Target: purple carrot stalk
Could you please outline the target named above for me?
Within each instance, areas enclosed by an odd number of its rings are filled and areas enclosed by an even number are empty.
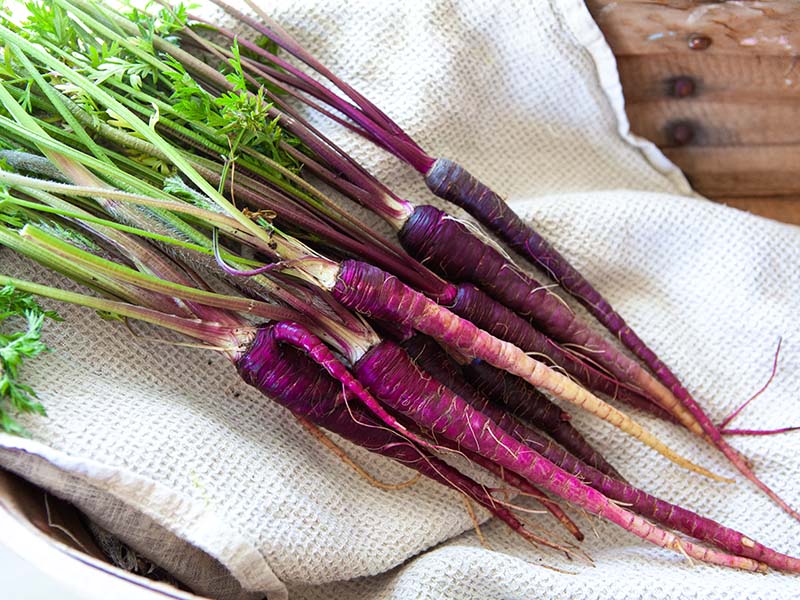
[[[511,390],[504,387],[505,380],[504,373],[490,367],[492,375],[499,375],[499,386],[494,387],[499,396],[511,396],[510,401],[527,417],[524,421],[530,422],[550,436],[582,461],[615,478],[622,480],[622,476],[597,452],[569,422],[569,416],[542,394],[516,377],[509,376],[513,386]],[[402,346],[406,349],[416,364],[474,406],[478,401],[475,395],[478,391],[465,381],[461,368],[444,350],[429,338],[417,335],[403,342]],[[484,398],[495,400],[494,394],[482,394]],[[513,409],[507,414],[514,418],[518,417]],[[501,400],[501,405],[509,406]],[[495,422],[499,423],[497,418],[492,417]]]
[[[717,480],[725,480],[678,455],[631,418],[603,401],[571,380],[529,356],[517,347],[494,337],[405,285],[394,277],[377,268],[358,261],[346,260],[341,263],[331,290],[335,298],[344,305],[368,317],[395,322],[410,327],[435,339],[446,346],[450,346],[469,357],[483,360],[496,367],[520,377],[532,385],[546,390],[561,399],[570,402],[607,421],[652,448],[679,465]]]
[[[285,323],[261,328],[247,351],[235,361],[242,379],[293,412],[361,447],[395,460],[431,479],[456,490],[483,506],[513,530],[529,540],[550,545],[547,541],[531,533],[507,508],[496,502],[487,489],[451,466],[387,429],[358,406],[346,406],[342,394],[342,383],[336,379],[292,345],[287,345],[280,340],[285,336],[275,331],[290,324]]]

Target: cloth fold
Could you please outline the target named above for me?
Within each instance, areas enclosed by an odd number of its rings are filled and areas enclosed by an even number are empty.
[[[87,515],[203,594],[222,599],[277,598],[640,598],[789,598],[798,578],[775,573],[760,576],[689,564],[679,555],[651,547],[612,526],[578,516],[594,566],[527,545],[493,520],[482,526],[488,547],[481,545],[458,495],[426,480],[395,493],[374,489],[308,436],[284,410],[246,387],[225,360],[197,349],[171,347],[148,339],[151,329],[137,326],[139,337],[82,309],[58,306],[66,322],[48,327],[46,342],[56,351],[37,360],[37,373],[28,373],[50,416],[22,420],[33,440],[0,436],[0,464],[76,503]],[[275,0],[269,10],[321,60],[374,101],[428,151],[455,159],[503,194],[589,278],[676,373],[717,422],[747,398],[768,378],[779,336],[784,339],[777,376],[764,394],[735,422],[750,428],[771,428],[800,423],[796,392],[800,385],[800,229],[755,217],[695,197],[680,172],[652,145],[629,134],[614,58],[580,0],[488,3],[477,0],[413,0],[402,3],[324,0]],[[576,414],[575,423],[630,481],[659,496],[737,528],[778,550],[800,555],[799,526],[748,484],[719,485],[683,471],[592,418]],[[795,506],[800,506],[800,436],[735,438],[735,445],[754,461],[756,472]],[[421,179],[391,157],[316,118],[315,122],[401,195],[419,202],[434,202]],[[733,473],[720,455],[679,429],[636,414],[637,418],[689,458],[721,474]],[[407,480],[408,469],[347,445],[353,457],[377,478],[392,482]],[[48,282],[55,278],[4,250],[0,252],[1,272]],[[556,530],[545,515],[526,515],[533,526]],[[198,10],[224,20],[218,11],[204,5]]]

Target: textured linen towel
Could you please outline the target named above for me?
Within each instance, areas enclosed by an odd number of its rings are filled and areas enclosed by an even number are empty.
[[[164,346],[97,319],[90,311],[61,306],[66,322],[48,327],[47,341],[56,351],[40,359],[33,379],[50,416],[23,420],[32,440],[0,436],[0,464],[72,501],[97,522],[204,594],[219,598],[491,598],[786,598],[798,593],[800,579],[780,574],[752,575],[688,563],[682,556],[651,547],[610,525],[576,515],[588,535],[584,546],[595,566],[527,546],[493,520],[482,526],[488,546],[481,546],[458,495],[427,481],[395,493],[375,490],[304,433],[284,410],[246,387],[225,360],[199,350]],[[456,159],[497,190],[582,270],[718,420],[758,389],[768,377],[779,336],[784,338],[778,373],[770,388],[736,421],[743,427],[768,428],[800,423],[800,230],[710,203],[693,195],[681,174],[653,146],[629,135],[614,58],[580,0],[485,2],[478,0],[417,0],[401,2],[314,0],[275,0],[269,8],[316,55],[373,100],[431,152]],[[782,551],[800,555],[800,526],[738,477],[735,485],[716,484],[684,471],[595,420],[578,414],[574,420],[629,480],[652,493],[733,526]],[[756,472],[795,506],[800,505],[800,435],[733,440],[753,460]],[[432,200],[420,179],[392,158],[347,135],[331,131],[337,140],[404,196],[426,203]],[[724,459],[679,429],[635,415],[684,455],[722,474],[733,474]],[[386,482],[406,480],[409,470],[348,446],[361,465]],[[0,251],[1,272],[47,281],[44,271]],[[534,524],[555,529],[547,516],[527,515]]]

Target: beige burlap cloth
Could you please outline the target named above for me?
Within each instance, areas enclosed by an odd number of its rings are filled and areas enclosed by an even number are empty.
[[[407,598],[789,598],[800,590],[799,579],[779,574],[751,575],[691,564],[679,555],[656,549],[609,525],[576,516],[588,535],[584,548],[596,562],[594,567],[527,546],[493,521],[482,527],[488,546],[480,545],[458,495],[425,481],[403,491],[387,492],[373,488],[306,435],[284,410],[246,387],[226,361],[203,351],[157,344],[80,309],[62,308],[65,323],[49,327],[47,341],[56,351],[40,359],[31,377],[50,413],[47,419],[26,419],[32,440],[0,437],[0,464],[73,501],[93,519],[200,591],[218,598]],[[767,392],[739,418],[742,426],[764,428],[800,423],[800,230],[694,198],[682,176],[651,146],[629,136],[613,56],[580,0],[487,3],[479,0],[419,0],[404,2],[313,0],[278,0],[273,11],[321,59],[368,95],[432,153],[455,158],[503,194],[585,273],[675,371],[717,420],[751,395],[768,377],[779,336],[784,341],[777,376]],[[800,554],[800,527],[746,483],[715,484],[682,470],[593,420],[576,416],[576,421],[631,481],[660,496],[713,517],[783,551]],[[800,505],[800,435],[734,440],[754,462],[755,470],[795,505]],[[359,141],[337,134],[342,143],[401,193],[426,203],[431,196],[410,170]],[[733,474],[721,457],[677,429],[638,415],[650,428],[689,457],[721,473]],[[355,459],[385,482],[409,478],[407,469],[353,448]],[[1,251],[2,271],[46,280],[45,274]],[[533,524],[552,527],[545,516],[531,515]]]

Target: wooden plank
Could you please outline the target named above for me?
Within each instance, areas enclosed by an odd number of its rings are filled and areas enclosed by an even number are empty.
[[[717,199],[718,202],[768,218],[796,225],[800,225],[800,196],[788,198],[787,197],[779,198],[727,198]]]
[[[684,171],[695,189],[702,194],[714,198],[734,198],[767,196],[771,197],[783,196],[800,198],[800,179],[797,172],[797,167],[800,163],[800,145],[785,146],[693,147],[664,148],[664,154]]]
[[[794,56],[800,54],[800,4],[795,0],[772,0],[768,2],[699,2],[691,0],[587,0],[587,4],[616,55],[630,55],[702,52],[713,54],[764,55]],[[690,42],[704,37],[709,43],[704,50],[690,50]],[[705,47],[701,42],[694,47]]]
[[[688,100],[695,98],[718,101],[733,101],[747,105],[765,102],[797,103],[800,98],[800,59],[793,57],[765,56],[747,56],[735,57],[703,53],[673,54],[618,57],[618,68],[627,104],[657,100],[676,96],[676,81],[680,78],[687,77],[691,79],[694,89],[687,97],[675,99]]]
[[[688,143],[694,146],[748,146],[800,144],[800,102],[790,103],[778,103],[768,102],[743,106],[734,100],[722,101],[709,101],[697,99],[679,101],[671,99],[635,103],[627,105],[627,112],[634,132],[653,141],[662,148],[682,146]]]
[[[655,142],[686,173],[696,190],[705,195],[765,216],[800,224],[800,0],[702,2],[695,0],[585,0],[616,55],[632,131]]]

